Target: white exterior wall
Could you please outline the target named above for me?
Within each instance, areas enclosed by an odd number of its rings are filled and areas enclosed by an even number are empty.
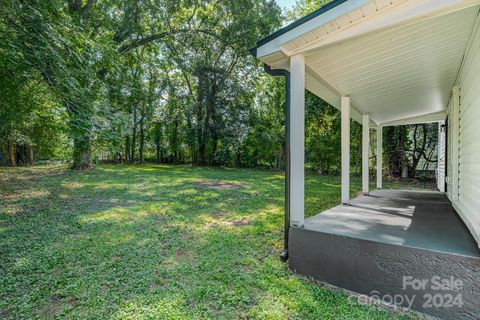
[[[448,158],[448,195],[457,211],[464,221],[479,244],[480,244],[480,124],[480,38],[479,23],[477,22],[470,45],[465,57],[463,65],[456,84],[460,90],[459,124],[458,149],[455,149],[452,145],[454,131],[451,126],[453,122],[453,101],[449,107],[449,134],[448,143],[449,147]],[[458,201],[452,191],[452,186],[455,174],[451,166],[458,158]]]

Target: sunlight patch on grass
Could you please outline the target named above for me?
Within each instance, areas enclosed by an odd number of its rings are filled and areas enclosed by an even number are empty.
[[[84,215],[79,218],[79,223],[102,223],[106,221],[121,222],[126,222],[134,220],[138,217],[138,212],[135,212],[135,214],[132,214],[130,209],[125,207],[119,207],[87,215]]]
[[[16,272],[21,272],[24,270],[28,270],[31,265],[31,261],[29,258],[25,257],[20,257],[16,259],[15,260],[13,266],[13,271]]]
[[[7,200],[11,201],[14,200],[21,200],[23,199],[27,201],[31,200],[35,200],[40,198],[49,196],[51,193],[47,190],[37,189],[39,190],[24,190],[20,193],[15,193],[4,195],[1,196],[1,199],[6,201]]]
[[[179,297],[172,296],[168,298],[160,299],[153,301],[130,301],[125,303],[120,306],[120,310],[113,315],[111,319],[129,319],[133,320],[142,319],[163,319],[180,320],[189,319],[188,313],[182,310],[180,306],[184,305],[184,301]]]
[[[323,183],[323,186],[332,188],[341,189],[341,185],[337,184],[327,183]]]
[[[76,190],[81,188],[85,186],[85,184],[77,181],[68,181],[63,183],[62,182],[62,187],[72,190]]]
[[[250,309],[249,314],[250,317],[258,319],[284,319],[288,318],[288,309],[285,304],[280,297],[276,296],[272,293],[268,293],[266,294],[262,294],[259,301]]]

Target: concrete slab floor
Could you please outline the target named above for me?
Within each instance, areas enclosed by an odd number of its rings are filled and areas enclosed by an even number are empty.
[[[467,228],[457,214],[449,201],[444,194],[437,192],[386,190],[377,190],[366,196],[361,196],[352,200],[349,205],[341,205],[305,220],[305,229],[315,231],[390,244],[443,252],[472,257],[480,257],[480,250]]]

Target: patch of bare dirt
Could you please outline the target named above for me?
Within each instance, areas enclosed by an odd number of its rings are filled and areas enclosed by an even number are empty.
[[[225,224],[225,225],[229,226],[238,227],[246,226],[250,225],[250,223],[247,219],[243,218],[239,220],[230,221],[226,221]]]
[[[229,213],[225,212],[216,212],[211,214],[211,216],[216,219],[215,220],[210,222],[205,223],[205,227],[210,228],[234,227],[242,227],[251,225],[251,223],[248,219],[244,218],[233,220],[228,220],[227,216],[226,218],[225,216]]]
[[[212,212],[211,216],[218,219],[221,218],[222,218],[228,214],[226,212],[218,211],[213,213]]]
[[[194,259],[194,254],[191,250],[185,249],[179,248],[181,249],[176,250],[175,255],[175,260],[180,263],[189,263],[193,261]]]
[[[110,289],[109,285],[105,284],[104,284],[100,286],[100,291],[102,294],[107,293]]]
[[[63,297],[55,295],[54,295],[49,298],[49,302],[47,306],[41,309],[39,313],[42,317],[49,318],[47,319],[58,317],[59,315],[65,307],[69,308],[73,308],[76,306],[77,302],[75,298],[73,297]]]
[[[235,182],[219,181],[202,180],[197,182],[199,185],[208,187],[226,189],[240,189],[246,187],[246,185],[244,184]]]
[[[154,291],[161,290],[168,286],[170,282],[169,279],[165,278],[163,280],[162,278],[159,282],[153,283],[150,287],[150,291]]]
[[[163,215],[154,215],[153,218],[154,223],[157,225],[162,225],[166,224],[168,217],[169,216]]]

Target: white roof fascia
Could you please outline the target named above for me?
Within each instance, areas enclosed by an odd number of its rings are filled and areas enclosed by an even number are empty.
[[[351,0],[343,3],[334,8],[303,24],[288,32],[257,48],[257,57],[259,58],[282,50],[281,47],[283,44],[296,38],[323,25],[364,5],[371,0]]]
[[[480,0],[411,0],[403,2],[380,14],[361,20],[357,23],[327,35],[307,45],[291,51],[280,48],[281,51],[288,55],[296,54],[309,51],[351,39],[366,34],[392,27],[397,27],[440,16],[456,11],[480,4]]]

